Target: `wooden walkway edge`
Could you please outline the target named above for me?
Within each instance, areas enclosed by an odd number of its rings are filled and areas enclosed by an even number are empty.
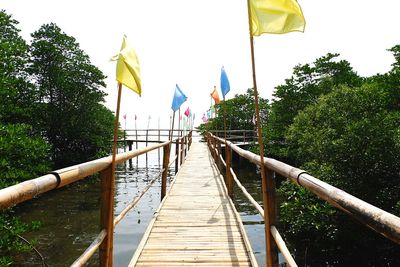
[[[205,143],[193,143],[186,160],[179,171],[169,191],[157,210],[144,235],[129,265],[134,266],[258,266],[239,215],[229,197],[222,177],[213,161]]]

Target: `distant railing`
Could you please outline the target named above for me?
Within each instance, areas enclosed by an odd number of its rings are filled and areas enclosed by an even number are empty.
[[[262,193],[268,196],[269,210],[269,214],[264,214],[264,208],[260,206],[241,184],[231,166],[232,150],[242,157],[259,166],[261,166],[260,156],[249,151],[243,149],[232,143],[207,132],[207,142],[214,159],[218,166],[224,165],[226,170],[226,183],[229,196],[233,198],[233,180],[251,203],[264,218],[264,222],[269,219],[271,227],[267,229],[275,241],[269,251],[265,255],[272,255],[273,266],[278,266],[278,247],[289,266],[297,266],[284,241],[276,228],[277,220],[277,212],[275,190],[275,172],[289,179],[298,185],[306,188],[315,195],[348,214],[360,222],[391,240],[400,244],[400,218],[351,195],[339,189],[319,180],[302,170],[276,160],[270,158],[264,157],[264,163],[266,170],[266,191]],[[221,152],[221,144],[225,144],[225,161]]]
[[[257,132],[254,130],[227,130],[226,133],[226,140],[228,140],[232,142],[237,144],[250,143],[257,142]],[[217,137],[224,138],[225,140],[225,131],[221,130],[211,130],[210,133]]]
[[[116,164],[120,164],[126,161],[157,149],[163,148],[163,168],[158,176],[155,177],[142,192],[131,201],[122,212],[111,221],[107,218],[114,212],[108,206],[110,193],[112,187],[110,183],[112,171],[111,164],[112,156],[106,157],[77,165],[54,171],[46,175],[11,186],[0,190],[0,210],[6,209],[50,191],[78,181],[96,173],[100,173],[101,185],[101,194],[100,221],[101,231],[89,247],[85,251],[71,266],[83,266],[98,249],[100,253],[100,266],[112,266],[113,240],[108,239],[108,232],[113,230],[116,225],[120,222],[129,210],[133,208],[144,194],[161,175],[161,200],[166,195],[167,173],[171,165],[175,162],[175,172],[177,172],[179,167],[183,162],[192,143],[192,132],[187,130],[187,135],[178,137],[172,141],[168,141],[155,145],[116,155]],[[171,143],[175,143],[175,154],[174,159],[170,160]]]

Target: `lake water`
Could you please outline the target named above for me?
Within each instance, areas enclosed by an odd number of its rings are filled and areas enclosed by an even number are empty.
[[[78,258],[98,234],[100,230],[99,225],[100,185],[98,177],[91,177],[77,183],[46,194],[37,199],[26,202],[19,206],[18,213],[23,221],[40,220],[44,224],[38,231],[26,234],[25,238],[38,240],[35,246],[46,259],[47,266],[68,266]],[[153,185],[140,201],[115,228],[114,241],[114,266],[127,266],[146,229],[149,222],[160,203],[160,178]],[[124,207],[160,172],[160,163],[162,163],[162,150],[150,152],[147,156],[143,155],[137,159],[133,159],[132,166],[128,164],[118,166],[116,182],[116,201],[115,214],[119,214]],[[234,202],[241,216],[247,233],[260,266],[265,266],[265,252],[264,229],[262,218],[236,188],[234,192]],[[260,176],[256,172],[255,166],[244,162],[234,162],[234,169],[243,184],[257,201],[262,201]],[[32,252],[18,256],[17,266],[41,266],[41,261],[37,255]],[[98,256],[96,253],[89,262],[88,266],[98,266]],[[174,170],[169,170],[169,183],[174,175]],[[173,147],[171,151],[175,151]]]

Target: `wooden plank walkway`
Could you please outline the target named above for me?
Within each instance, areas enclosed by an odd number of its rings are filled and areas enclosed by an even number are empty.
[[[181,167],[169,192],[160,205],[129,265],[130,266],[258,266],[256,261],[239,216],[232,202],[228,196],[223,180],[216,167],[205,143],[193,143],[185,162]]]

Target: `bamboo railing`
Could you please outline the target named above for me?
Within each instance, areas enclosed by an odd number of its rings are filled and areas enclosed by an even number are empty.
[[[264,214],[264,210],[242,185],[231,167],[231,154],[233,150],[241,157],[245,158],[256,165],[260,166],[260,156],[249,151],[245,150],[230,142],[216,136],[207,132],[207,142],[211,152],[217,165],[224,165],[226,170],[226,183],[229,195],[233,198],[233,182],[235,182],[250,202],[265,220],[270,220],[271,226],[269,230],[275,241],[271,249],[273,266],[278,266],[278,249],[284,257],[288,266],[297,266],[284,241],[276,228],[277,220],[277,212],[275,190],[275,173],[279,173],[280,175],[289,179],[296,184],[305,188],[320,198],[326,201],[333,206],[343,211],[358,221],[396,243],[400,243],[400,218],[368,203],[349,194],[344,191],[317,179],[301,169],[296,168],[284,163],[270,158],[264,157],[264,164],[266,168],[267,188],[269,198],[268,202],[271,206],[269,209],[271,214]],[[221,144],[225,144],[225,161],[221,152]]]
[[[226,133],[226,140],[228,140],[235,143],[244,143],[257,142],[257,135],[255,130],[227,130]],[[210,134],[211,132],[215,137],[225,138],[225,131],[223,130],[210,130]]]
[[[161,176],[161,200],[166,195],[167,173],[170,167],[175,161],[175,171],[177,172],[179,167],[178,163],[182,163],[192,142],[192,132],[188,130],[187,135],[179,137],[172,141],[168,141],[158,144],[116,155],[116,164],[120,164],[139,156],[158,149],[163,149],[163,167],[159,174],[154,178],[150,182],[139,195],[135,197],[113,221],[109,222],[108,215],[110,212],[108,202],[111,185],[109,183],[112,171],[111,166],[111,156],[54,171],[43,176],[14,185],[0,190],[0,210],[4,210],[20,203],[34,198],[40,195],[78,181],[96,173],[100,173],[101,185],[101,195],[100,222],[101,230],[95,239],[85,251],[71,266],[83,266],[98,249],[100,253],[100,266],[112,266],[113,240],[107,240],[107,234],[109,229],[113,229],[138,202],[145,193],[157,179]],[[176,149],[174,158],[170,160],[170,149],[172,143],[175,143]]]

